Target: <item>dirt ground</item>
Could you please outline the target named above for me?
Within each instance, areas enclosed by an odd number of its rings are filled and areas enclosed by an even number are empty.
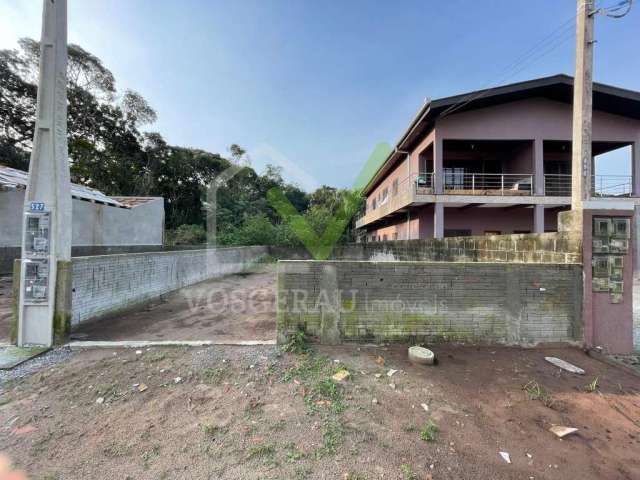
[[[442,346],[435,349],[441,362],[435,368],[408,364],[404,347],[347,346],[315,347],[312,354],[281,353],[274,347],[155,348],[148,350],[88,350],[75,353],[70,359],[20,380],[4,381],[0,398],[0,443],[2,451],[33,479],[399,479],[640,479],[640,378],[591,358],[575,348],[535,349]],[[551,354],[584,367],[587,375],[579,376],[561,371],[543,359]],[[560,440],[547,430],[554,424],[577,427],[578,433]],[[347,368],[352,377],[337,385],[329,379],[340,368]],[[502,451],[510,453],[510,465],[498,453]]]
[[[8,343],[10,338],[10,322],[12,313],[11,310],[11,300],[12,278],[11,276],[0,276],[0,343]]]
[[[239,275],[231,275],[201,283],[170,293],[145,307],[94,322],[86,323],[75,329],[73,337],[82,340],[210,340],[226,342],[234,342],[242,340],[274,340],[276,336],[275,303],[275,274],[273,265],[261,266],[257,272]]]

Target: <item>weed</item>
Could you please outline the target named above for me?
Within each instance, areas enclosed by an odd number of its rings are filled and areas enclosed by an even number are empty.
[[[213,385],[218,385],[226,378],[230,375],[228,370],[224,368],[206,368],[202,371],[202,375],[204,382]]]
[[[293,463],[298,461],[304,458],[304,453],[298,449],[296,445],[292,442],[291,442],[286,445],[287,450],[287,454],[286,452],[288,462]]]
[[[248,452],[248,459],[261,458],[266,458],[275,456],[276,451],[276,447],[271,444],[266,444],[262,445],[256,446],[250,448]]]
[[[438,430],[437,426],[432,420],[428,420],[420,432],[420,437],[423,441],[430,442],[435,441]]]
[[[297,480],[305,480],[311,475],[313,471],[310,467],[306,466],[304,466],[296,468],[295,473],[295,477],[293,477]]]
[[[350,473],[345,474],[344,479],[347,480],[366,480],[366,476],[363,474],[361,474],[353,472],[348,472]]]
[[[154,363],[162,361],[168,358],[166,354],[162,352],[158,352],[153,354],[146,357],[146,360],[151,363]]]
[[[584,390],[587,392],[591,393],[595,392],[598,388],[598,377],[595,377],[593,381],[584,386]]]
[[[307,354],[303,358],[300,364],[287,370],[283,377],[283,381],[288,382],[296,378],[302,381],[306,381],[318,378],[323,375],[329,375],[331,371],[329,360],[325,357],[311,354]]]
[[[320,457],[331,454],[335,454],[339,446],[344,442],[345,430],[342,424],[335,420],[329,420],[325,425],[322,432],[323,436],[323,445],[316,455]]]
[[[534,381],[530,381],[522,387],[527,393],[529,400],[540,400],[546,407],[551,408],[555,405],[555,400],[538,382]]]
[[[299,354],[305,353],[309,351],[309,348],[305,332],[301,330],[299,330],[289,336],[286,343],[284,344],[283,349],[285,352]]]
[[[416,426],[413,424],[408,424],[402,427],[404,432],[405,431],[407,433],[413,433],[417,431],[418,430]]]
[[[400,466],[400,470],[402,475],[403,480],[418,480],[418,475],[413,471],[411,466],[407,464],[403,464]]]

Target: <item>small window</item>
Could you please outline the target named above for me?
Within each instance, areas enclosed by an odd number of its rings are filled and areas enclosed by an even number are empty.
[[[395,232],[393,234],[393,240],[397,240],[398,238],[398,234],[399,233]]]
[[[398,191],[398,179],[394,179],[392,185],[392,194],[393,196],[397,195]]]
[[[495,230],[486,230],[484,233],[484,235],[501,235],[501,231]]]
[[[444,232],[444,237],[454,237],[467,236],[471,236],[471,230],[467,229],[445,229]]]
[[[529,230],[514,230],[513,234],[529,234],[532,232]]]
[[[385,235],[387,234],[383,235],[383,241],[385,241],[386,243],[387,239],[387,235]]]

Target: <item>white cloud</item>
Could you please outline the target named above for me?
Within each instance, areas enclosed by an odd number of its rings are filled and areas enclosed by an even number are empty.
[[[15,48],[19,38],[27,36],[34,38],[40,38],[42,11],[42,2],[33,0],[0,0],[0,49]]]

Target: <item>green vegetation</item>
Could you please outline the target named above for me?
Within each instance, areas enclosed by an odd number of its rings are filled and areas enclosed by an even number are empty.
[[[115,77],[99,58],[77,45],[70,44],[68,48],[68,144],[72,181],[103,191],[106,195],[162,196],[165,200],[166,242],[173,245],[201,244],[208,241],[205,228],[208,219],[216,223],[217,243],[225,245],[271,245],[302,246],[298,237],[267,200],[267,192],[277,190],[317,235],[324,235],[335,217],[340,217],[346,199],[353,196],[346,191],[324,186],[309,194],[296,185],[284,181],[280,168],[270,165],[260,174],[251,167],[251,159],[240,146],[232,144],[223,155],[198,149],[169,145],[159,133],[147,130],[157,119],[157,113],[141,95],[131,90],[117,91]],[[0,164],[28,171],[36,107],[39,52],[39,42],[25,38],[20,40],[18,49],[0,50],[0,126]],[[351,230],[329,228],[327,239],[344,241],[352,238]],[[207,188],[215,183],[220,174],[232,168],[234,175],[217,185],[216,193],[209,199]]]
[[[420,437],[423,441],[427,442],[431,442],[435,441],[438,432],[438,428],[436,424],[432,420],[428,420],[420,432]]]
[[[283,347],[283,350],[286,352],[298,354],[306,353],[309,349],[305,332],[301,330],[297,330],[294,334],[290,335],[287,341]]]
[[[217,385],[219,384],[230,375],[228,370],[224,368],[209,368],[211,367],[203,369],[202,374],[203,382],[212,385]]]
[[[592,393],[598,390],[598,377],[595,377],[591,382],[584,386],[584,390],[587,392]]]
[[[418,480],[418,476],[413,470],[411,466],[407,464],[402,464],[400,468],[403,480]]]
[[[523,388],[527,393],[529,400],[538,400],[542,402],[546,407],[551,408],[555,405],[555,399],[537,382],[532,380],[523,386]]]

